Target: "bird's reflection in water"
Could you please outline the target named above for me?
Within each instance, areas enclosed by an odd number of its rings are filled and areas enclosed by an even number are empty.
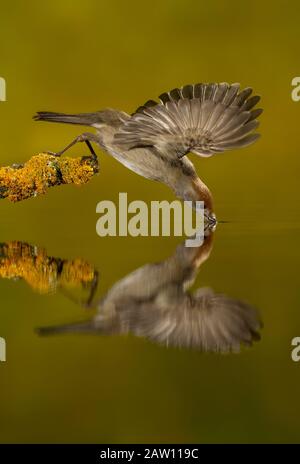
[[[87,321],[37,329],[40,335],[46,335],[64,333],[92,333],[102,335],[125,334],[131,333],[165,346],[173,346],[197,349],[201,351],[216,352],[239,352],[241,345],[252,345],[253,341],[260,338],[261,325],[257,311],[248,304],[225,295],[216,293],[211,288],[199,288],[193,293],[187,292],[194,282],[201,264],[208,259],[212,248],[213,234],[206,231],[206,238],[199,248],[189,248],[182,244],[178,246],[174,254],[166,260],[156,264],[148,264],[136,270],[114,284],[104,297],[96,305],[98,313]],[[0,276],[9,277],[15,274],[25,279],[34,289],[39,290],[52,286],[61,286],[65,281],[90,286],[90,294],[87,300],[88,306],[94,306],[92,302],[96,287],[98,273],[81,260],[63,261],[58,266],[56,258],[48,258],[44,252],[39,258],[34,247],[14,241],[14,244],[1,245],[0,264]],[[21,263],[24,258],[29,262],[30,272],[25,272]],[[53,268],[60,267],[60,273],[56,269],[53,276]],[[72,273],[68,268],[74,266]],[[14,266],[9,258],[13,257]],[[82,266],[76,266],[80,261]],[[18,271],[21,266],[22,272]]]

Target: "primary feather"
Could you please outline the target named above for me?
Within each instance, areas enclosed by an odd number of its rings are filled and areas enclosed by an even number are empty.
[[[239,92],[240,84],[222,84],[205,84],[187,85],[179,89],[174,89],[169,92],[160,95],[160,104],[151,100],[137,110],[119,129],[114,137],[114,142],[125,150],[143,147],[153,146],[163,152],[167,150],[180,158],[190,151],[200,156],[210,156],[217,153],[232,149],[243,147],[252,143],[260,136],[254,132],[258,125],[257,117],[262,113],[261,109],[253,109],[260,99],[259,95],[251,97],[252,89],[247,88]]]

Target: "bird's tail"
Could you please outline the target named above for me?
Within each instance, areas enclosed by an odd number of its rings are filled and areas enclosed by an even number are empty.
[[[47,112],[41,111],[36,114],[33,118],[34,120],[43,121],[55,122],[71,124],[76,124],[88,126],[92,126],[96,123],[101,121],[100,112],[88,113],[70,114],[51,112]]]
[[[37,328],[36,331],[39,335],[45,336],[66,333],[86,333],[97,332],[97,328],[91,319],[90,321],[86,321],[66,324],[64,324],[57,326],[50,326]]]

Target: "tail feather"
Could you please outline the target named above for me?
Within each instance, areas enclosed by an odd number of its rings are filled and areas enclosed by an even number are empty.
[[[101,119],[99,113],[101,112],[88,113],[70,114],[51,112],[41,111],[36,114],[33,118],[35,120],[42,121],[55,122],[91,126],[96,123]]]
[[[67,114],[63,113],[41,111],[36,114],[32,119],[39,121],[45,121],[62,123],[73,124],[77,124],[87,126],[92,126],[97,128],[103,125],[108,125],[113,127],[117,127],[121,125],[131,117],[124,112],[108,108],[106,109],[90,113]]]
[[[84,333],[95,332],[98,330],[92,320],[87,321],[77,322],[68,324],[64,324],[56,326],[52,326],[40,327],[35,330],[40,335],[45,336],[66,333]]]

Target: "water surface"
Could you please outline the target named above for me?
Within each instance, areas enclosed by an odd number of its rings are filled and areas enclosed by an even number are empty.
[[[164,238],[140,239],[122,238],[98,239],[86,245],[84,234],[81,240],[83,246],[78,249],[72,240],[65,240],[65,254],[57,258],[53,244],[49,249],[18,241],[1,244],[0,272],[1,306],[1,334],[7,341],[7,362],[1,365],[2,441],[92,442],[145,441],[225,442],[236,441],[286,441],[297,440],[299,366],[291,360],[291,339],[300,332],[297,273],[299,227],[297,223],[259,223],[241,221],[236,223],[220,224],[200,249],[186,249],[178,240]]]

